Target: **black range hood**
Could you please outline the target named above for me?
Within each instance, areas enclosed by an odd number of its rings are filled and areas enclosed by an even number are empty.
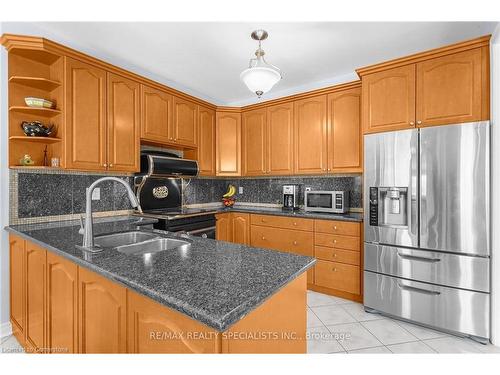
[[[172,153],[160,151],[148,151],[150,150],[141,152],[140,162],[141,168],[139,175],[157,177],[194,177],[198,176],[199,170],[197,161],[194,160],[184,159]]]

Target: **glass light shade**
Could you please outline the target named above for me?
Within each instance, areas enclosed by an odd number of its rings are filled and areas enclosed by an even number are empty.
[[[274,69],[268,67],[257,66],[245,69],[240,75],[240,78],[250,90],[255,93],[259,96],[269,91],[281,78],[281,74]]]

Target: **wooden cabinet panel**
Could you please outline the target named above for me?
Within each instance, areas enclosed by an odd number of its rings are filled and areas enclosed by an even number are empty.
[[[79,344],[80,352],[85,353],[124,353],[126,349],[126,288],[112,282],[94,273],[83,268],[79,267],[78,273],[79,297]]]
[[[265,215],[257,214],[251,214],[251,224],[254,225],[268,226],[280,228],[300,230],[307,231],[313,231],[314,224],[313,220],[300,218],[294,218],[282,216]]]
[[[77,282],[78,266],[74,263],[48,252],[47,253],[47,347],[51,352],[58,353],[78,353],[78,286]]]
[[[174,96],[173,101],[173,129],[174,143],[194,147],[197,143],[197,105],[194,103]]]
[[[198,110],[198,128],[199,132],[198,145],[198,160],[200,175],[211,176],[215,176],[216,171],[215,166],[216,157],[215,146],[216,131],[215,128],[215,111],[205,108],[200,106]]]
[[[246,245],[250,245],[250,214],[242,213],[237,213],[235,212],[231,214],[232,238],[232,242]]]
[[[173,99],[171,95],[161,90],[144,85],[141,85],[141,98],[142,106],[141,110],[142,114],[141,125],[141,139],[148,141],[160,143],[169,143],[173,142],[172,125],[172,103]]]
[[[232,232],[231,213],[225,213],[221,214],[216,214],[216,239],[218,240],[230,242],[232,241]]]
[[[266,147],[267,137],[266,130],[267,124],[266,109],[259,109],[242,113],[242,155],[243,175],[263,175],[267,173],[267,156]]]
[[[252,225],[251,228],[251,246],[267,248],[302,255],[313,256],[313,233],[309,232],[260,226]]]
[[[216,174],[219,176],[241,176],[241,117],[240,113],[222,112],[217,112],[216,117],[216,147],[217,163],[216,165],[217,169]]]
[[[326,173],[327,169],[327,96],[323,95],[294,102],[294,128],[295,150],[295,174],[321,174]]]
[[[9,251],[10,259],[10,320],[12,324],[12,329],[13,333],[22,345],[24,342],[25,314],[26,303],[25,305],[25,292],[26,288],[25,277],[25,241],[18,236],[10,235],[9,237],[10,253]]]
[[[293,130],[293,103],[288,103],[284,104],[267,107],[267,173],[273,175],[289,175],[293,174],[294,151]]]
[[[360,228],[361,224],[357,222],[334,221],[332,220],[314,220],[314,228],[315,232],[335,234],[350,236],[360,236]]]
[[[316,285],[342,291],[354,294],[360,294],[360,267],[352,265],[333,262],[321,260],[317,260],[315,268],[315,283]]]
[[[66,121],[65,131],[66,165],[68,169],[91,170],[104,170],[106,162],[106,120],[105,116],[106,110],[106,97],[105,92],[106,72],[91,65],[66,57],[66,101],[65,105]]]
[[[43,350],[45,347],[45,334],[46,330],[45,317],[45,303],[46,293],[45,289],[46,277],[46,250],[28,241],[26,243],[26,313],[25,340],[27,345],[30,350],[35,351]]]
[[[321,233],[315,233],[315,244],[317,245],[329,247],[338,248],[356,251],[360,251],[360,238],[356,237],[337,235]]]
[[[426,126],[477,121],[482,119],[482,103],[483,99],[482,78],[482,52],[480,48],[470,50],[417,63],[417,126]]]
[[[411,64],[406,66],[390,69],[367,75],[362,77],[362,117],[364,133],[371,133],[404,129],[409,129],[415,127],[415,64]]]
[[[132,172],[138,172],[140,168],[139,165],[140,147],[139,138],[140,117],[139,98],[140,92],[138,83],[115,74],[107,73],[107,151],[107,162],[109,170]]]
[[[353,251],[334,248],[319,246],[315,246],[315,257],[319,259],[355,265],[360,265],[360,251]]]
[[[128,353],[219,353],[219,339],[217,331],[193,320],[171,309],[165,307],[147,298],[132,292],[128,292]]]
[[[361,140],[362,136],[361,127],[361,87],[338,92],[328,95],[328,170],[336,172],[358,172],[362,170],[362,161]]]

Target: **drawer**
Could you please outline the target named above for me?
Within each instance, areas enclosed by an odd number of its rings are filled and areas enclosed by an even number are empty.
[[[312,219],[295,218],[279,216],[252,214],[251,217],[251,224],[254,225],[266,226],[280,228],[289,229],[293,229],[305,231],[313,231],[314,223]]]
[[[315,257],[319,259],[349,264],[356,265],[360,265],[360,251],[354,251],[339,249],[332,248],[320,246],[315,246]]]
[[[365,270],[364,275],[364,306],[401,318],[406,319],[433,327],[489,339],[489,294],[422,283],[374,273]]]
[[[417,250],[395,247],[378,245],[365,243],[364,252],[364,266],[365,270],[424,282],[485,292],[489,292],[490,288],[490,259],[484,258],[422,250]]]
[[[350,236],[360,236],[360,223],[356,222],[350,222],[327,220],[314,220],[314,228],[315,232],[316,232],[345,235]]]
[[[350,265],[322,260],[317,260],[315,268],[315,285],[321,286],[354,294],[360,294],[360,270],[359,266]]]
[[[294,230],[252,225],[251,228],[251,246],[283,251],[301,255],[313,256],[313,232],[296,231]]]
[[[336,235],[321,233],[315,233],[315,245],[327,247],[337,248],[349,250],[354,251],[360,251],[360,237],[355,237]]]

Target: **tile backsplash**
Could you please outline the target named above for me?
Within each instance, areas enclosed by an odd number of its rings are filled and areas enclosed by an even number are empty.
[[[228,184],[233,184],[238,188],[243,187],[243,194],[236,194],[237,202],[275,204],[282,204],[282,186],[288,184],[299,184],[301,187],[301,194],[300,203],[303,204],[303,195],[306,187],[310,187],[313,190],[345,190],[350,192],[349,206],[352,208],[362,208],[362,179],[361,175],[353,175],[351,176],[327,177],[322,176],[292,177],[256,178],[232,178],[216,179],[202,178],[186,180],[184,188],[184,204],[195,204],[216,202],[220,202],[224,193],[226,192]]]
[[[31,171],[14,169],[10,171],[10,223],[14,224],[69,219],[73,219],[85,211],[85,189],[97,179],[110,174],[87,173],[67,171]],[[282,185],[287,184],[299,184],[301,188],[301,202],[306,187],[310,187],[314,190],[346,190],[350,192],[349,207],[354,208],[362,208],[362,202],[361,175],[326,177],[322,176],[258,178],[196,178],[184,180],[184,197],[183,204],[188,205],[210,203],[220,203],[229,183],[243,189],[243,193],[236,195],[237,202],[265,204],[282,204]],[[131,209],[125,189],[119,183],[108,181],[100,185],[100,200],[93,201],[93,213],[100,214],[123,213]],[[130,175],[117,176],[132,185],[134,178]]]

